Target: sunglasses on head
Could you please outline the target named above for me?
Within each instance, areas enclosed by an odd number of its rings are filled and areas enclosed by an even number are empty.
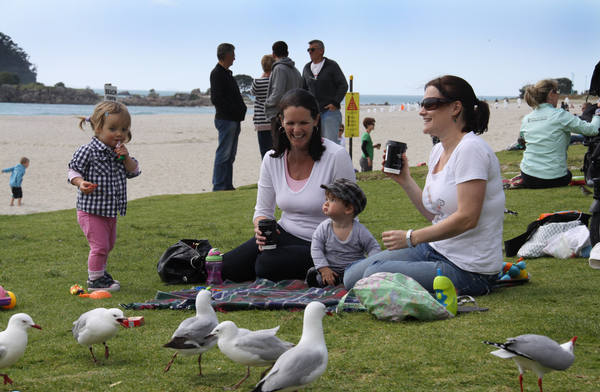
[[[452,100],[444,98],[425,98],[421,103],[421,107],[429,111],[437,109],[439,107],[449,103],[454,102],[454,100]]]

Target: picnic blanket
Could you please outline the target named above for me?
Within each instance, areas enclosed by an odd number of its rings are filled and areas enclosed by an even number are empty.
[[[339,302],[348,292],[343,286],[329,286],[325,288],[309,288],[302,280],[288,280],[276,282],[265,279],[259,279],[252,283],[234,283],[228,280],[222,285],[211,287],[215,310],[222,311],[257,309],[269,309],[273,310],[286,309],[304,309],[310,302],[317,301],[322,303],[329,308],[335,308]],[[187,309],[195,310],[195,299],[197,291],[205,288],[200,286],[195,288],[169,292],[158,291],[155,299],[140,303],[120,304],[122,308],[135,310],[146,309],[172,309],[176,310]],[[344,306],[345,310],[359,309],[363,307],[352,293],[348,297]]]
[[[213,297],[215,310],[225,312],[235,310],[261,309],[278,310],[284,309],[293,310],[304,309],[310,302],[317,301],[323,303],[330,311],[335,311],[340,301],[348,292],[343,286],[329,286],[325,288],[309,288],[302,280],[287,280],[276,282],[265,279],[259,279],[252,283],[235,283],[228,281],[221,285],[210,288]],[[195,300],[197,292],[205,287],[199,286],[194,288],[168,292],[158,291],[154,299],[139,303],[120,304],[124,309],[131,310],[152,309],[195,310]],[[359,302],[352,290],[344,301],[341,310],[345,312],[360,311],[366,311],[365,307]],[[498,280],[494,289],[504,288],[522,284],[529,281],[529,275],[527,279]]]

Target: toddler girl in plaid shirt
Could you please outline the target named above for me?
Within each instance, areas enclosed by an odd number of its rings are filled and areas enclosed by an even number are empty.
[[[88,291],[100,290],[119,291],[120,285],[106,270],[108,253],[113,249],[116,238],[117,215],[126,215],[127,199],[126,179],[137,177],[140,173],[137,160],[130,156],[125,146],[131,139],[131,117],[125,105],[114,101],[105,101],[97,105],[92,116],[86,118],[80,117],[79,127],[83,130],[83,125],[88,122],[95,134],[90,143],[81,146],[74,154],[68,166],[68,176],[70,183],[79,188],[77,200],[77,218],[90,246],[88,261]]]

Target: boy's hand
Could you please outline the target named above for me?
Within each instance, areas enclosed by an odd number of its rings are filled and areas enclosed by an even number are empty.
[[[326,285],[330,285],[335,286],[336,277],[339,275],[336,273],[328,267],[323,267],[319,269],[319,273],[321,274],[323,284]]]

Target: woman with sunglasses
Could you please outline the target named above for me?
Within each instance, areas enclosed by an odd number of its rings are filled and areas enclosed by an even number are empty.
[[[344,178],[356,183],[356,177],[351,159],[347,151],[338,144],[323,138],[319,107],[313,95],[305,89],[293,89],[286,93],[279,104],[278,129],[273,136],[273,149],[264,156],[261,167],[254,217],[254,236],[243,244],[224,254],[222,277],[236,282],[253,281],[258,277],[276,281],[291,279],[304,280],[308,270],[314,266],[311,254],[311,243],[313,234],[319,224],[327,218],[321,210],[326,197],[321,185],[332,183],[334,179]],[[258,221],[265,219],[275,219],[276,206],[282,211],[280,219],[277,223],[277,248],[263,250],[266,238],[258,227]]]
[[[571,133],[592,136],[597,135],[600,124],[600,117],[596,114],[590,123],[586,122],[564,110],[557,108],[559,97],[558,84],[556,80],[546,79],[538,82],[533,86],[527,86],[525,93],[525,100],[534,110],[523,118],[520,134],[525,138],[526,146],[520,166],[522,179],[525,186],[529,188],[538,189],[568,186],[572,178],[572,174],[567,167],[567,149],[570,143]]]
[[[430,81],[425,87],[424,99],[419,113],[423,118],[423,133],[438,137],[440,141],[432,149],[429,160],[429,171],[423,191],[411,177],[406,154],[403,155],[404,165],[399,175],[385,173],[401,186],[417,209],[433,225],[416,230],[393,230],[384,232],[381,237],[387,250],[376,255],[356,262],[347,267],[344,278],[344,285],[350,290],[359,279],[380,272],[402,273],[414,279],[430,292],[434,292],[433,281],[439,269],[451,280],[460,295],[481,295],[489,293],[495,282],[503,264],[502,243],[503,217],[505,205],[499,162],[491,148],[478,136],[487,130],[490,113],[488,103],[478,100],[472,88],[464,79],[448,75]]]

